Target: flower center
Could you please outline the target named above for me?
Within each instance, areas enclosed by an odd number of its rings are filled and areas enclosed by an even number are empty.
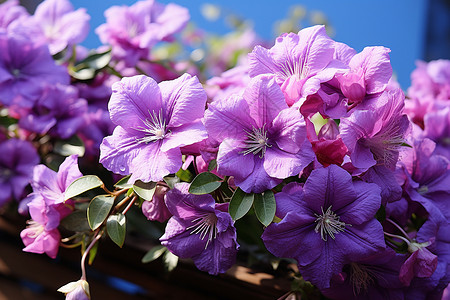
[[[16,76],[16,78],[20,76],[21,73],[19,69],[16,68],[11,71],[14,76],[15,78]]]
[[[27,234],[28,236],[29,237],[34,239],[35,238],[39,236],[45,229],[43,225],[38,223],[37,222],[32,220],[28,220],[26,223],[28,224],[27,228],[31,229],[29,233]]]
[[[317,218],[315,221],[316,224],[315,231],[317,234],[320,230],[320,233],[322,240],[327,241],[328,234],[333,239],[335,239],[334,233],[344,232],[346,225],[351,226],[350,224],[346,224],[340,221],[340,217],[335,214],[331,209],[332,206],[329,206],[325,213],[322,206],[321,209],[322,213],[321,215],[315,214]]]
[[[361,265],[354,262],[350,263],[350,281],[353,287],[353,291],[354,295],[358,295],[362,292],[367,292],[369,286],[373,284],[374,283],[374,279],[373,278],[370,274],[369,269],[363,265]]]
[[[144,132],[144,137],[136,138],[137,143],[144,143],[146,144],[160,140],[166,137],[169,132],[166,129],[166,124],[163,115],[162,111],[159,111],[159,113],[153,112],[149,112],[150,118],[146,118],[144,121],[144,126],[140,126],[137,130]]]
[[[265,129],[265,125],[261,128],[257,128],[253,127],[251,132],[245,130],[247,135],[247,139],[243,142],[245,143],[244,148],[247,149],[240,152],[244,155],[251,153],[254,155],[260,153],[260,158],[264,157],[267,147],[273,147],[268,143],[267,132]]]
[[[191,234],[199,234],[202,241],[207,237],[207,242],[204,249],[206,249],[208,245],[211,241],[217,237],[217,226],[216,226],[218,218],[214,213],[206,213],[191,221],[196,224],[194,224],[186,229],[188,230],[192,229]]]

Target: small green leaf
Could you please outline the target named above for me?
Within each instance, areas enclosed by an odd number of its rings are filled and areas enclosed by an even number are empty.
[[[191,182],[194,177],[192,173],[188,170],[186,170],[180,169],[175,175],[182,181],[187,182]]]
[[[198,174],[194,179],[190,185],[189,189],[189,193],[198,195],[207,194],[211,193],[212,192],[221,186],[222,182],[222,178],[221,178],[214,174],[209,172],[205,172]]]
[[[108,51],[100,52],[101,53],[92,52],[84,59],[82,61],[78,62],[74,68],[77,71],[84,69],[89,68],[96,70],[100,70],[108,65],[111,59],[111,49],[106,50]]]
[[[70,75],[71,76],[76,79],[83,81],[85,80],[89,80],[94,78],[96,74],[96,70],[92,68],[88,68],[77,70],[73,70],[69,68],[68,70]]]
[[[255,213],[258,219],[264,226],[268,226],[274,218],[276,209],[276,204],[274,195],[272,191],[268,190],[262,194],[255,194],[254,199],[254,205]]]
[[[412,146],[405,142],[404,142],[400,145],[402,146],[409,147],[410,148],[414,148]]]
[[[177,266],[178,260],[178,256],[174,255],[174,254],[167,250],[164,255],[163,258],[164,266],[167,272],[171,272]]]
[[[128,181],[131,176],[132,175],[128,175],[119,180],[114,186],[114,187],[122,189],[128,189],[132,187],[133,185],[129,183],[128,182]]]
[[[141,198],[147,201],[151,201],[155,192],[156,188],[156,183],[154,182],[145,183],[141,181],[138,181],[133,185],[133,189],[136,194]]]
[[[69,156],[75,154],[79,156],[80,157],[84,156],[85,152],[85,147],[83,142],[76,134],[69,139],[63,140],[59,140],[55,142],[55,145],[53,150],[54,152],[63,156]]]
[[[161,245],[159,245],[150,249],[144,256],[141,261],[143,263],[148,263],[157,259],[158,258],[167,251],[167,248]]]
[[[112,207],[114,202],[114,198],[108,195],[99,195],[92,199],[87,210],[87,215],[90,228],[93,230],[97,229],[104,221],[108,215]]]
[[[217,162],[216,159],[214,159],[210,161],[208,165],[208,171],[210,172],[214,170],[214,168],[215,170],[217,166]]]
[[[92,264],[96,256],[98,251],[98,247],[99,243],[96,243],[91,249],[89,252],[89,256],[88,263],[89,265],[93,265]]]
[[[253,193],[249,194],[246,193],[239,188],[237,188],[234,193],[231,199],[228,210],[233,220],[237,220],[243,217],[250,209],[253,204],[254,200],[254,195]]]
[[[175,184],[180,182],[180,178],[176,176],[175,177],[171,177],[168,176],[164,177],[164,180],[171,190],[172,189],[173,189]]]
[[[108,217],[107,224],[107,232],[112,241],[118,245],[120,247],[122,247],[124,243],[126,232],[126,218],[124,214],[119,213],[116,215],[112,215]]]
[[[100,187],[104,184],[103,183],[100,178],[94,175],[87,175],[79,178],[72,182],[66,190],[65,193],[65,198],[63,199],[67,200],[83,193],[87,191],[95,188]]]
[[[86,210],[75,210],[75,211],[68,215],[68,216],[61,220],[60,225],[66,229],[71,231],[78,232],[83,232],[90,231],[91,229],[87,220],[87,215]]]

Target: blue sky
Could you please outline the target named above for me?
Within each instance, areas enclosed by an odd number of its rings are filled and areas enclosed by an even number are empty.
[[[334,40],[343,42],[360,51],[366,46],[382,45],[391,49],[391,62],[395,73],[403,89],[407,88],[410,83],[410,73],[415,67],[415,60],[422,59],[425,37],[427,6],[427,0],[379,0],[375,1],[361,0],[282,0],[272,1],[236,0],[218,1],[186,0],[170,1],[162,0],[163,3],[173,2],[186,7],[190,10],[191,20],[200,27],[215,33],[224,34],[230,30],[223,21],[210,22],[204,19],[201,13],[201,5],[205,3],[216,4],[228,9],[245,18],[252,20],[256,32],[265,39],[273,40],[273,23],[287,16],[290,8],[296,4],[301,4],[309,11],[318,10],[324,12],[335,31]],[[107,8],[113,5],[130,5],[137,1],[123,0],[77,0],[72,2],[75,7],[86,7],[91,17],[91,33],[84,45],[88,47],[97,47],[100,43],[93,30],[105,21],[103,13]]]

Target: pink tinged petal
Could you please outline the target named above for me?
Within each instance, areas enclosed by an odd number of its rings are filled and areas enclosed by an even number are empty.
[[[64,161],[60,166],[57,175],[57,181],[61,192],[64,192],[71,183],[77,179],[83,176],[81,172],[79,171],[78,162],[78,156],[76,155],[72,155],[68,157],[67,157]]]
[[[186,230],[185,222],[181,222],[180,218],[175,217],[171,217],[167,223],[164,235],[160,239],[161,245],[165,246],[173,253],[181,258],[188,258],[201,253],[205,248],[207,242],[207,238],[202,240],[200,234],[191,234],[192,231]]]
[[[112,85],[112,95],[108,105],[111,121],[115,124],[121,126],[126,130],[138,130],[141,128],[146,128],[145,121],[154,112],[158,115],[163,107],[160,89],[157,83],[152,78],[142,75],[122,78],[120,82],[117,82]]]
[[[314,217],[306,215],[302,215],[290,211],[280,223],[273,223],[268,226],[261,237],[267,249],[274,255],[280,257],[284,257],[295,258],[300,266],[307,265],[314,261],[320,256],[325,244],[321,237],[314,230]]]
[[[243,139],[247,136],[245,131],[251,132],[252,128],[257,126],[255,122],[250,115],[250,111],[248,103],[241,97],[237,95],[234,95],[227,99],[219,99],[210,104],[205,113],[204,123],[210,137],[220,142],[228,138]]]
[[[166,152],[161,151],[160,145],[156,142],[147,145],[139,150],[139,154],[133,159],[130,166],[130,170],[132,174],[130,181],[140,180],[144,182],[149,182],[151,181],[156,182],[162,180],[166,176],[172,173],[176,173],[182,166],[182,157],[180,149],[176,148],[165,151]]]
[[[174,80],[161,82],[159,85],[161,92],[162,102],[164,106],[166,116],[167,116],[168,128],[180,126],[194,121],[203,117],[206,100],[206,93],[204,90],[197,77],[185,73],[185,74]]]
[[[28,243],[22,251],[40,254],[46,253],[50,258],[56,258],[58,251],[61,237],[59,231],[56,229],[49,231],[45,231],[37,236],[36,239],[32,237],[34,233],[26,229],[20,234],[24,243]]]
[[[167,138],[163,139],[161,147],[161,151],[167,151],[171,149],[178,148],[193,144],[205,140],[208,136],[206,129],[200,120],[194,121],[196,122],[186,124],[176,128],[172,129]]]
[[[269,189],[272,189],[283,181],[280,179],[274,178],[269,176],[263,167],[263,163],[262,159],[257,156],[252,155],[250,159],[254,159],[254,167],[249,176],[243,178],[235,175],[234,174],[235,184],[247,193],[261,193]],[[236,165],[233,166],[236,168]]]
[[[438,257],[430,252],[426,247],[422,247],[412,253],[402,266],[400,270],[400,280],[405,286],[409,286],[411,280],[415,277],[423,278],[427,278],[431,276],[435,271],[437,267],[438,261]]]
[[[306,125],[303,117],[297,109],[291,109],[283,109],[274,119],[268,133],[269,136],[274,136],[273,141],[274,140],[279,149],[294,154],[298,153],[301,149],[301,147],[304,142],[306,138]]]
[[[248,104],[251,117],[255,120],[257,128],[262,128],[264,125],[267,126],[274,120],[281,110],[286,109],[287,107],[284,96],[280,88],[276,83],[273,76],[260,75],[252,79],[250,83],[244,91],[243,97]]]
[[[234,176],[240,178],[245,178],[251,175],[253,171],[255,164],[255,159],[253,154],[243,155],[242,153],[244,144],[243,142],[231,139],[226,139],[219,145],[219,151],[217,155],[217,172],[222,175],[227,176]]]
[[[330,165],[329,167],[312,171],[304,186],[305,196],[305,201],[310,209],[319,214],[322,210],[326,211],[330,205],[332,207],[331,211],[335,212],[342,208],[343,208],[350,204],[356,199],[357,195],[353,187],[352,178],[348,172],[341,168],[335,165]]]
[[[342,93],[349,99],[349,102],[358,103],[362,102],[366,94],[365,82],[364,77],[363,68],[357,68],[359,69],[349,71],[344,74],[337,76],[337,79],[339,82]]]
[[[372,94],[382,92],[386,87],[392,75],[392,68],[389,55],[390,49],[380,46],[375,47],[367,47],[363,49],[363,51],[355,55],[351,60],[349,64],[352,70],[360,68],[364,70],[367,94]]]
[[[296,153],[290,153],[279,149],[275,147],[267,148],[264,158],[264,168],[268,175],[271,177],[282,179],[299,174],[300,172],[314,160],[315,156],[310,143],[306,138],[302,145],[300,150]]]
[[[281,86],[281,89],[285,97],[288,106],[292,106],[295,102],[299,100],[301,96],[301,90],[305,81],[306,80],[300,80],[297,75],[293,75],[286,79]]]
[[[129,164],[138,156],[141,150],[145,145],[137,143],[135,135],[130,134],[118,125],[114,130],[112,136],[105,137],[100,147],[100,163],[109,170],[115,173],[123,175],[129,175],[132,171]],[[149,144],[150,148],[153,144]]]
[[[356,193],[355,200],[342,207],[339,210],[337,205],[336,208],[335,213],[340,216],[340,220],[345,223],[358,225],[373,219],[381,204],[380,188],[375,184],[371,183],[367,183],[359,181],[353,182],[353,187]],[[335,207],[333,204],[333,210]]]

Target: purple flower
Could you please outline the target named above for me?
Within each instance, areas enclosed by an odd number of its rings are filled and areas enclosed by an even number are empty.
[[[36,45],[32,40],[13,34],[0,33],[0,65],[0,102],[5,105],[9,105],[14,102],[18,103],[22,106],[31,106],[41,93],[40,89],[46,84],[55,84],[59,83],[68,85],[70,80],[68,73],[63,67],[56,65],[50,54],[46,45]]]
[[[166,246],[172,253],[182,258],[192,258],[196,266],[201,270],[209,273],[215,275],[223,273],[234,264],[237,252],[239,246],[236,240],[236,231],[231,218],[227,211],[228,207],[228,203],[224,204],[216,204],[211,195],[193,195],[188,193],[189,184],[186,183],[176,184],[175,189],[169,191],[166,195],[166,203],[169,210],[173,215],[167,225],[165,233],[160,240],[162,245]]]
[[[174,80],[162,82],[158,84],[152,79],[143,75],[125,78],[113,85],[113,92],[109,105],[110,116],[113,123],[117,125],[112,135],[105,138],[100,147],[100,161],[107,169],[122,175],[132,174],[130,180],[133,182],[138,179],[145,182],[162,180],[164,176],[178,171],[182,164],[180,147],[193,144],[207,138],[207,133],[200,119],[203,115],[206,102],[206,94],[197,78],[186,74]]]
[[[25,8],[25,7],[19,5],[19,1],[17,0],[8,0],[0,5],[0,30],[6,29],[11,23],[24,17],[28,17],[29,15]]]
[[[144,201],[142,205],[142,213],[146,216],[148,220],[163,222],[169,219],[172,215],[168,209],[164,201],[165,195],[169,189],[168,187],[157,185],[155,192],[151,201]]]
[[[412,72],[411,77],[412,84],[410,88],[408,88],[408,96],[415,98],[430,98],[433,100],[450,100],[450,60],[436,60],[428,63],[420,61],[416,62],[417,68]]]
[[[399,276],[400,280],[405,286],[409,286],[411,281],[415,277],[424,278],[429,277],[433,274],[436,269],[438,261],[437,256],[430,252],[427,247],[433,243],[434,237],[431,242],[420,243],[414,242],[408,244],[408,250],[411,254],[402,266],[400,270]]]
[[[82,176],[78,168],[77,159],[77,155],[73,155],[66,158],[59,168],[58,172],[53,171],[44,165],[38,165],[33,168],[33,179],[31,183],[34,191],[24,200],[28,202],[29,211],[32,219],[28,222],[29,226],[21,232],[21,237],[26,247],[23,250],[27,252],[38,253],[45,253],[52,258],[56,257],[58,251],[60,240],[60,235],[58,228],[61,219],[68,215],[72,210],[69,202],[64,203],[64,193],[68,186],[76,179]]]
[[[90,17],[84,8],[81,8],[75,11],[71,3],[67,0],[46,0],[37,7],[33,17],[42,29],[47,42],[51,54],[55,54],[65,49],[65,48],[81,42],[85,39],[89,31],[89,23]]]
[[[421,299],[419,298],[404,298],[403,286],[399,279],[399,270],[404,260],[404,255],[397,254],[389,247],[384,250],[364,258],[352,260],[352,262],[345,265],[342,273],[332,279],[330,288],[320,291],[327,297],[334,300],[386,300]]]
[[[443,106],[435,105],[436,108],[424,115],[424,136],[433,140],[436,144],[436,148],[435,153],[443,156],[450,160],[450,100],[447,105]]]
[[[87,300],[91,299],[90,296],[89,285],[87,281],[83,279],[81,279],[76,282],[71,282],[58,289],[58,291],[64,293],[66,297],[65,300]]]
[[[380,190],[376,185],[358,181],[353,182],[351,175],[336,165],[330,165],[329,167],[312,171],[303,188],[299,184],[292,183],[285,186],[282,192],[276,194],[277,208],[276,215],[283,220],[279,223],[273,223],[267,227],[262,236],[263,241],[270,252],[279,257],[289,257],[297,260],[301,274],[305,279],[310,281],[320,289],[329,288],[332,276],[340,273],[344,265],[352,261],[369,256],[385,248],[382,225],[373,217],[381,205]]]
[[[170,3],[166,5],[150,0],[136,2],[133,6],[114,6],[105,11],[106,23],[99,26],[96,30],[103,44],[112,44],[114,55],[119,59],[125,60],[128,66],[132,66],[141,58],[148,58],[149,51],[157,42],[171,39],[172,35],[182,30],[187,23],[190,17],[187,9],[178,5]]]
[[[450,193],[450,162],[444,157],[434,153],[435,147],[435,143],[427,138],[423,140],[417,140],[412,144],[413,148],[405,149],[399,166],[404,173],[405,179],[404,189],[406,193],[412,201],[420,203],[432,217],[438,220],[447,220],[450,216],[450,202],[448,201]]]
[[[278,85],[280,86],[286,98],[287,105],[291,106],[301,98],[314,93],[319,89],[320,83],[330,80],[336,72],[336,69],[330,65],[333,59],[335,50],[334,41],[330,39],[326,33],[324,26],[314,26],[302,30],[297,34],[291,33],[282,35],[276,39],[276,43],[270,50],[257,45],[249,56],[250,67],[249,72],[250,77],[254,77],[260,74],[274,74]]]
[[[370,106],[363,110],[355,110],[349,117],[342,120],[340,126],[341,136],[349,151],[352,164],[357,168],[365,170],[375,165],[383,165],[389,169],[393,169],[397,162],[400,148],[404,142],[406,134],[409,128],[410,124],[406,115],[402,113],[404,98],[404,94],[400,89],[393,91],[386,91]]]
[[[384,91],[392,75],[392,69],[389,56],[390,49],[383,47],[366,47],[363,51],[353,56],[349,62],[350,70],[343,74],[337,75],[337,80],[339,81],[342,92],[347,98],[349,103],[361,103],[367,93],[369,95],[380,93]]]
[[[98,157],[100,153],[100,146],[104,137],[112,134],[115,126],[111,121],[107,110],[100,108],[96,108],[91,106],[88,111],[83,117],[84,122],[84,126],[80,128],[77,134],[83,141],[87,155],[92,156]]]
[[[234,95],[227,99],[218,99],[209,105],[208,109],[205,113],[205,125],[211,137],[221,143],[217,158],[218,174],[234,176],[235,182],[241,189],[247,192],[262,192],[275,186],[280,183],[282,179],[299,174],[315,157],[310,143],[306,137],[306,126],[303,118],[297,109],[288,108],[283,95],[273,76],[261,75],[252,79],[242,96]]]
[[[19,118],[19,126],[24,129],[41,134],[48,134],[65,139],[70,137],[75,134],[78,129],[84,124],[84,120],[83,116],[87,110],[87,103],[85,99],[79,99],[77,88],[58,84],[46,86],[41,95],[35,102],[31,108],[11,107],[11,113],[15,113]]]
[[[3,153],[0,157],[0,188],[2,192],[0,194],[0,208],[12,197],[20,201],[25,188],[28,184],[31,178],[30,170],[39,163],[39,157],[36,150],[30,142],[15,139],[9,139],[0,143],[0,153]]]

